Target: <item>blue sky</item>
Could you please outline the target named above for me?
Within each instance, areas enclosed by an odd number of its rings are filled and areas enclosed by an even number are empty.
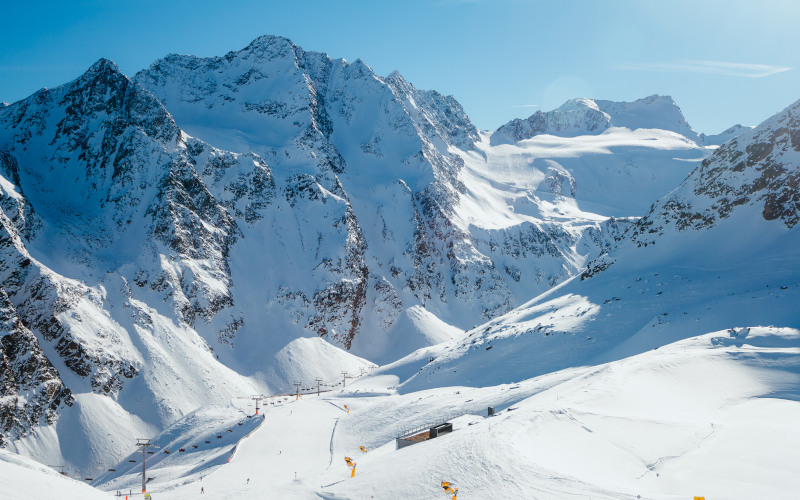
[[[243,2],[143,0],[135,1],[47,1],[6,3],[3,7],[4,26],[0,33],[0,101],[14,102],[43,87],[52,87],[74,79],[101,56],[114,60],[129,76],[170,52],[211,56],[242,48],[260,34],[286,35],[302,48],[352,60],[360,58],[383,76],[396,69],[417,87],[456,96],[478,128],[493,129],[511,119],[554,108],[571,97],[583,97],[628,101],[658,93],[672,96],[697,132],[717,133],[735,123],[755,125],[800,98],[800,43],[796,34],[800,19],[800,3],[795,0],[563,0],[558,2],[533,0],[325,0]]]

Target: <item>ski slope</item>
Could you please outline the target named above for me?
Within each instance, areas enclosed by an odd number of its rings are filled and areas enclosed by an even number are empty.
[[[443,479],[459,487],[459,499],[520,497],[542,499],[584,498],[603,499],[754,498],[793,499],[800,460],[800,436],[795,425],[800,415],[800,330],[757,326],[708,333],[606,364],[574,367],[516,383],[486,387],[445,387],[400,394],[395,390],[400,378],[383,374],[365,376],[340,392],[308,395],[299,400],[282,398],[279,405],[267,405],[263,424],[239,442],[231,459],[206,467],[199,461],[170,465],[170,479],[163,481],[156,467],[149,490],[155,500],[196,498],[201,489],[219,499],[276,498],[286,499],[441,498]],[[454,423],[454,433],[396,451],[394,439],[405,430],[447,420]],[[135,473],[103,488],[115,492],[127,480],[134,488],[141,479]],[[345,455],[357,462],[355,478],[351,478]],[[494,406],[498,414],[487,419],[486,407]]]
[[[54,499],[65,500],[110,500],[112,496],[83,483],[83,480],[67,477],[58,473],[54,470],[31,459],[0,449],[0,497],[6,500]]]

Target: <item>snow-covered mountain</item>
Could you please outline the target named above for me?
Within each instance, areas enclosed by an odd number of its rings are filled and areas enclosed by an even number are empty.
[[[418,91],[396,73],[382,79],[361,61],[349,63],[317,53],[307,53],[284,38],[263,36],[241,51],[218,58],[200,59],[189,56],[168,56],[134,78],[160,98],[189,133],[227,147],[259,152],[275,172],[278,208],[270,219],[243,229],[246,239],[261,240],[259,247],[272,262],[266,276],[247,269],[233,279],[249,295],[238,302],[264,310],[263,321],[242,318],[238,336],[261,335],[261,324],[270,323],[281,330],[320,335],[340,346],[374,356],[383,356],[393,335],[385,334],[408,307],[429,301],[444,303],[453,292],[446,280],[459,263],[448,256],[447,239],[464,240],[469,238],[449,228],[454,201],[461,186],[457,178],[462,161],[450,148],[470,149],[478,134],[456,101],[433,92]],[[495,275],[492,283],[476,284],[474,278],[464,285],[485,289],[503,280]],[[249,245],[239,245],[235,251],[245,254]],[[375,331],[370,337],[357,334],[362,331]],[[251,257],[242,255],[241,261],[253,262]],[[478,263],[476,273],[486,273]],[[464,265],[464,273],[476,266]]]
[[[797,180],[800,173],[800,100],[774,117],[717,149],[679,187],[655,203],[648,214],[636,222],[606,254],[592,261],[582,273],[516,309],[468,332],[464,337],[419,352],[383,369],[385,373],[400,374],[402,391],[456,385],[492,385],[515,381],[570,367],[608,362],[637,354],[686,338],[728,328],[768,325],[800,328],[800,315],[796,306],[800,297],[800,279],[796,250],[800,244]]]
[[[339,377],[340,370],[369,365],[344,352],[335,362],[327,349],[304,345],[291,349],[293,337],[279,339],[274,350],[241,351],[244,358],[261,356],[263,375],[254,381],[220,361],[240,319],[219,313],[232,305],[230,247],[243,236],[239,226],[258,219],[276,194],[270,170],[257,155],[227,153],[184,135],[154,96],[129,80],[109,61],[101,60],[75,81],[53,90],[45,90],[2,110],[3,224],[4,233],[2,283],[4,301],[3,372],[3,435],[11,449],[53,462],[85,465],[126,452],[134,435],[150,434],[203,404],[285,387],[292,381],[281,376],[280,349],[302,352],[304,361],[318,366],[314,374],[329,380]],[[207,331],[195,326],[213,324],[221,326]]]
[[[101,60],[75,81],[0,108],[0,302],[2,349],[0,411],[2,440],[8,448],[44,461],[86,467],[127,456],[134,438],[155,435],[199,408],[254,394],[288,392],[295,382],[338,381],[342,371],[361,372],[411,353],[411,365],[436,353],[441,360],[460,352],[464,331],[478,324],[506,325],[531,297],[554,292],[613,247],[655,200],[667,194],[708,155],[670,98],[656,96],[631,103],[578,100],[546,115],[547,128],[529,135],[478,132],[454,98],[417,89],[396,72],[382,78],[361,61],[351,63],[304,50],[283,38],[267,36],[222,57],[168,56],[129,79],[111,61]],[[511,362],[501,379],[530,373]],[[555,356],[535,373],[562,362]],[[412,385],[429,378],[424,369]]]
[[[135,76],[135,80],[159,98],[188,133],[228,149],[253,151],[267,160],[275,179],[278,197],[308,213],[298,195],[308,183],[337,196],[308,199],[325,201],[349,224],[349,233],[330,237],[330,223],[324,217],[298,219],[302,231],[337,246],[350,246],[343,266],[327,266],[328,248],[301,240],[289,246],[284,235],[298,231],[281,218],[268,231],[282,235],[280,242],[268,243],[270,256],[282,256],[290,247],[295,260],[305,255],[303,263],[285,262],[261,281],[258,301],[293,310],[289,324],[284,313],[264,316],[263,322],[281,325],[281,329],[323,335],[338,345],[380,361],[390,360],[401,351],[425,345],[428,330],[408,316],[413,307],[423,307],[445,322],[464,329],[506,311],[577,272],[587,258],[603,250],[602,225],[609,215],[641,215],[645,210],[596,211],[594,206],[584,212],[581,225],[565,232],[563,217],[554,218],[527,210],[515,214],[533,191],[545,191],[549,195],[573,197],[571,174],[554,162],[532,166],[528,157],[489,154],[486,136],[480,136],[454,98],[415,89],[397,73],[381,78],[361,61],[351,63],[301,49],[284,38],[267,36],[258,39],[243,50],[215,58],[170,55]],[[704,155],[695,145],[670,138],[645,145],[646,152],[625,155],[623,178],[661,150],[671,150],[667,168],[649,168],[660,182],[665,171],[671,178],[659,186],[661,196],[679,182]],[[498,163],[513,164],[519,172],[511,184],[507,175],[497,180]],[[236,311],[243,320],[236,335],[252,336],[253,321]],[[251,231],[263,234],[263,223],[242,229],[246,241]],[[594,183],[588,177],[578,192],[589,193]],[[616,181],[616,171],[608,176],[608,185],[630,186]],[[233,282],[253,280],[251,268]],[[492,217],[464,216],[492,209]],[[620,146],[646,144],[626,137]],[[256,304],[251,297],[234,299],[234,303]],[[588,154],[577,147],[570,152],[573,157]],[[256,286],[242,286],[250,295]],[[319,271],[322,267],[330,271],[324,278]],[[676,156],[688,162],[673,161]]]
[[[680,110],[671,97],[667,96],[652,95],[632,102],[620,102],[582,98],[570,100],[557,109],[546,112],[538,111],[526,119],[515,119],[498,128],[492,136],[492,144],[499,144],[516,142],[542,134],[570,137],[589,134],[598,134],[612,127],[623,127],[633,130],[643,128],[666,130],[679,134],[695,142],[699,142],[699,136],[687,123]]]
[[[37,344],[51,364],[24,362],[24,355],[8,366],[15,380],[40,379],[39,392],[27,395],[18,390],[3,416],[12,449],[40,458],[48,457],[59,463],[96,461],[98,454],[116,454],[127,448],[132,435],[161,427],[202,403],[256,390],[251,382],[219,363],[208,343],[191,327],[198,318],[211,318],[229,299],[223,286],[228,274],[226,255],[238,232],[233,217],[212,196],[193,167],[199,163],[206,170],[223,174],[216,157],[240,168],[230,177],[261,176],[268,186],[269,172],[260,159],[218,152],[198,158],[199,143],[183,135],[161,103],[122,74],[111,61],[101,60],[75,81],[52,90],[44,90],[2,110],[4,260],[1,276],[10,333],[31,341],[31,356],[37,356]],[[75,446],[60,447],[59,437],[77,439]],[[255,202],[270,194],[267,190],[252,197]],[[224,188],[224,174],[215,188]],[[7,403],[12,394],[2,394]],[[102,427],[112,432],[100,435]],[[176,382],[186,389],[175,390]]]
[[[744,126],[740,124],[737,124],[718,134],[708,135],[704,134],[700,134],[700,142],[706,146],[719,146],[748,131],[753,129],[755,127],[749,126]]]

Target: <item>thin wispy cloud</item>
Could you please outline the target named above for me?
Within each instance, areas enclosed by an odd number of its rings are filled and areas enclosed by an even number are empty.
[[[663,63],[644,63],[616,66],[616,69],[636,71],[645,71],[671,73],[687,73],[708,74],[752,78],[761,78],[787,71],[793,68],[779,66],[760,64],[736,63],[718,61],[696,60],[684,60],[675,62]]]
[[[528,108],[539,107],[539,105],[535,104],[525,104],[527,105],[522,105],[510,106],[513,108]]]

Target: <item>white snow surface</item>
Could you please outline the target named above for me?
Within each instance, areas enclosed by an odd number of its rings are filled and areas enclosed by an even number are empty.
[[[373,369],[376,365],[366,360],[355,356],[330,344],[321,338],[300,338],[291,342],[274,355],[274,362],[267,365],[272,367],[273,372],[267,375],[266,378],[275,392],[291,392],[294,381],[301,381],[304,388],[310,388],[314,380],[319,377],[323,382],[325,387],[331,387],[339,384],[342,377],[341,372],[345,371],[354,374]]]
[[[196,435],[222,433],[228,441],[223,455],[215,460],[201,453],[172,453],[154,464],[148,490],[157,500],[195,499],[201,489],[219,499],[274,498],[300,499],[439,498],[442,480],[459,487],[459,498],[527,498],[670,499],[699,497],[728,499],[793,498],[800,453],[800,436],[794,428],[800,413],[800,329],[751,327],[708,333],[611,363],[570,368],[514,383],[480,387],[452,386],[399,395],[395,390],[397,378],[385,375],[367,376],[334,393],[306,395],[301,400],[283,397],[263,411],[264,421],[249,437],[241,438],[247,428],[228,438],[225,411],[203,415],[175,426]],[[424,428],[443,421],[453,422],[454,432],[396,451],[394,439],[412,428]],[[100,487],[108,492],[137,487],[142,478],[134,471]],[[486,370],[475,364],[462,372],[465,379],[479,378]],[[355,477],[351,479],[345,455],[357,463]],[[497,415],[486,419],[486,407],[494,405]],[[232,440],[239,440],[231,459]]]
[[[709,147],[718,146],[755,128],[751,126],[744,126],[740,124],[735,125],[730,127],[721,133],[709,135],[703,134],[700,135],[701,142],[704,146]]]
[[[109,494],[93,488],[85,483],[85,478],[78,479],[64,476],[54,470],[31,459],[0,449],[0,489],[3,499],[10,500],[52,499],[75,500],[108,500],[113,497]]]

